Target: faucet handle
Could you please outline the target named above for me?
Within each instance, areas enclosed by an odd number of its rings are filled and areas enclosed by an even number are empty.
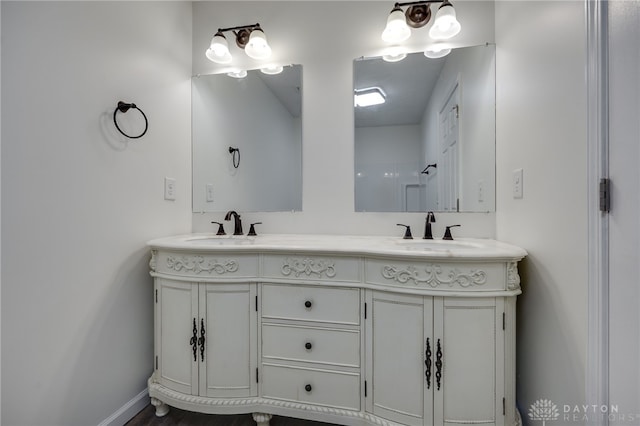
[[[257,234],[255,230],[254,225],[262,224],[262,222],[258,222],[250,224],[250,228],[248,234],[246,235],[251,236],[257,236]]]
[[[445,235],[444,233],[443,240],[453,240],[452,234],[451,233],[450,228],[455,227],[460,227],[461,225],[457,224],[459,225],[454,225],[446,226]]]
[[[405,235],[404,233],[403,239],[413,239],[411,232],[410,226],[408,225],[401,224],[397,224],[397,226],[403,226],[407,229],[405,229]]]
[[[217,235],[219,236],[226,235],[226,233],[225,231],[222,223],[214,221],[213,221],[210,223],[219,225],[218,230],[216,234]]]

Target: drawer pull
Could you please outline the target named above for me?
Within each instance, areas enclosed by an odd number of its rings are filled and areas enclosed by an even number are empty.
[[[308,300],[304,302],[304,304],[306,308],[311,308],[312,304],[312,302]]]
[[[312,343],[308,342],[305,343],[305,347],[307,350],[311,350],[312,348]]]
[[[309,384],[308,383],[305,387],[305,391],[307,392],[311,392],[312,390],[312,386]]]

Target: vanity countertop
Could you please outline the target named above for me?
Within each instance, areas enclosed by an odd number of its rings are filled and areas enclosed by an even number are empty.
[[[167,237],[152,240],[147,243],[152,249],[205,252],[288,252],[325,253],[352,255],[373,255],[430,258],[440,258],[499,261],[504,260],[519,261],[527,255],[525,249],[491,239],[456,238],[453,242],[440,239],[426,240],[418,238],[406,240],[399,237],[377,236],[363,236],[296,234],[264,234],[256,236],[217,236],[212,233],[195,233]]]

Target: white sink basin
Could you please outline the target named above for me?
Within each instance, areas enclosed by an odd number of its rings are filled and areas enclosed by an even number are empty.
[[[223,245],[244,245],[253,244],[255,239],[254,237],[242,236],[230,236],[228,235],[224,236],[200,236],[184,240],[190,244],[210,246]]]
[[[410,250],[440,251],[461,250],[472,250],[481,248],[482,246],[476,243],[466,241],[446,240],[411,239],[403,240],[396,241],[396,244],[404,247]]]

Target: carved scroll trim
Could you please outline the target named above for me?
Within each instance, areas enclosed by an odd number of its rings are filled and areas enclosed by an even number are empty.
[[[445,273],[440,265],[425,266],[420,269],[413,265],[400,267],[393,265],[384,265],[381,272],[384,278],[396,281],[401,284],[405,284],[411,281],[415,285],[422,285],[434,288],[445,285],[451,287],[455,285],[465,288],[473,286],[477,286],[484,285],[487,280],[486,272],[482,270],[461,271],[455,268]]]
[[[221,274],[230,273],[238,271],[239,267],[238,261],[232,259],[219,261],[216,259],[206,259],[202,256],[168,256],[166,262],[168,268],[179,272],[184,271],[192,272],[198,274],[205,272]]]

